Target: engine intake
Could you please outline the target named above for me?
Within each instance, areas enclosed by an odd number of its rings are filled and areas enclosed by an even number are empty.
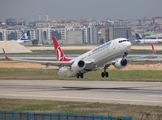
[[[128,63],[129,62],[125,59],[123,60],[121,60],[121,64],[122,66],[126,66]]]
[[[83,61],[79,61],[78,64],[78,66],[82,68],[83,67],[85,66],[85,62]]]
[[[85,67],[85,62],[82,60],[78,60],[80,61],[76,61],[72,64],[71,69],[74,71],[80,71],[84,69]]]
[[[124,59],[118,59],[116,63],[115,62],[114,67],[117,69],[121,69],[127,66],[128,64],[128,60]]]

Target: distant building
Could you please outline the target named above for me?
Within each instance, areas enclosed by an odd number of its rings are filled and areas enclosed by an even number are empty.
[[[83,26],[85,27],[81,30],[83,30],[83,43],[87,44],[90,43],[90,28],[88,27]]]
[[[8,18],[10,19],[6,19],[6,24],[9,25],[13,26],[16,25],[25,25],[25,20],[23,19],[16,19]]]
[[[81,30],[77,31],[68,31],[67,34],[67,44],[83,44],[83,31]]]
[[[31,29],[30,32],[30,40],[38,40],[38,30],[36,29]]]
[[[44,43],[48,42],[51,43],[51,41],[54,36],[59,40],[66,40],[67,39],[66,36],[66,31],[65,27],[59,26],[55,27],[47,27],[37,28],[37,34],[35,30],[35,33],[33,33],[33,40],[34,38],[34,37],[38,39],[40,44],[41,43],[43,42]],[[37,36],[39,37],[36,37]]]
[[[51,38],[49,39],[52,39],[52,37],[57,36],[55,37],[59,40],[66,40],[67,38],[66,32],[67,34],[65,27],[61,26],[56,26],[58,27],[51,27],[50,31],[51,33]]]
[[[14,29],[0,29],[0,41],[6,41],[15,40],[19,39],[22,35],[24,31],[22,31]]]
[[[66,22],[62,21],[59,22],[58,20],[57,22],[52,20],[52,22],[38,22],[36,23],[36,27],[50,27],[63,26],[65,27],[68,26],[66,27],[71,26],[81,26],[81,24],[77,22],[71,21]]]
[[[162,25],[162,17],[153,17],[153,23],[156,24]]]
[[[95,44],[99,43],[98,36],[98,27],[92,26],[87,27],[89,28],[90,34],[90,38],[88,42],[88,44]]]
[[[127,27],[109,27],[107,28],[101,28],[101,38],[102,38],[104,42],[106,42],[113,39],[120,38],[127,38],[127,39],[131,38],[131,28]]]
[[[6,29],[0,29],[0,41],[6,41],[7,40],[6,35]]]
[[[78,27],[80,26],[70,27],[66,27],[67,32],[70,31],[82,31],[83,33],[83,43],[88,44],[94,44],[99,43],[98,36],[98,27],[93,25],[87,27],[86,26],[82,26]]]

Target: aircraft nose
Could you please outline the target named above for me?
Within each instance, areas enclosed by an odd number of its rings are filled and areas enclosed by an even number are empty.
[[[131,47],[131,42],[126,42],[126,45],[129,50]]]
[[[128,42],[128,46],[132,47],[131,46],[131,42]]]

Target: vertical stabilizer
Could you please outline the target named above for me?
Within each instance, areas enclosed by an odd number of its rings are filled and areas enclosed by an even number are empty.
[[[29,38],[30,31],[28,31],[30,30],[26,31],[22,37],[21,36],[20,40],[28,40]]]
[[[143,38],[138,34],[136,33],[135,35],[137,40],[139,40]]]
[[[152,50],[152,54],[156,54],[156,49],[155,51],[154,46],[155,45],[151,44]]]
[[[53,42],[56,56],[58,62],[59,61],[69,61],[72,59],[65,57],[65,56],[58,42],[57,41],[56,37],[51,38],[53,39]]]

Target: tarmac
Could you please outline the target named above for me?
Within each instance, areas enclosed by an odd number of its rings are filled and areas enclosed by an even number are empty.
[[[93,102],[112,103],[129,104],[140,105],[161,106],[162,106],[162,83],[160,82],[126,82],[104,81],[73,81],[51,80],[0,80],[0,98],[28,99],[49,100],[73,101],[86,102]]]

